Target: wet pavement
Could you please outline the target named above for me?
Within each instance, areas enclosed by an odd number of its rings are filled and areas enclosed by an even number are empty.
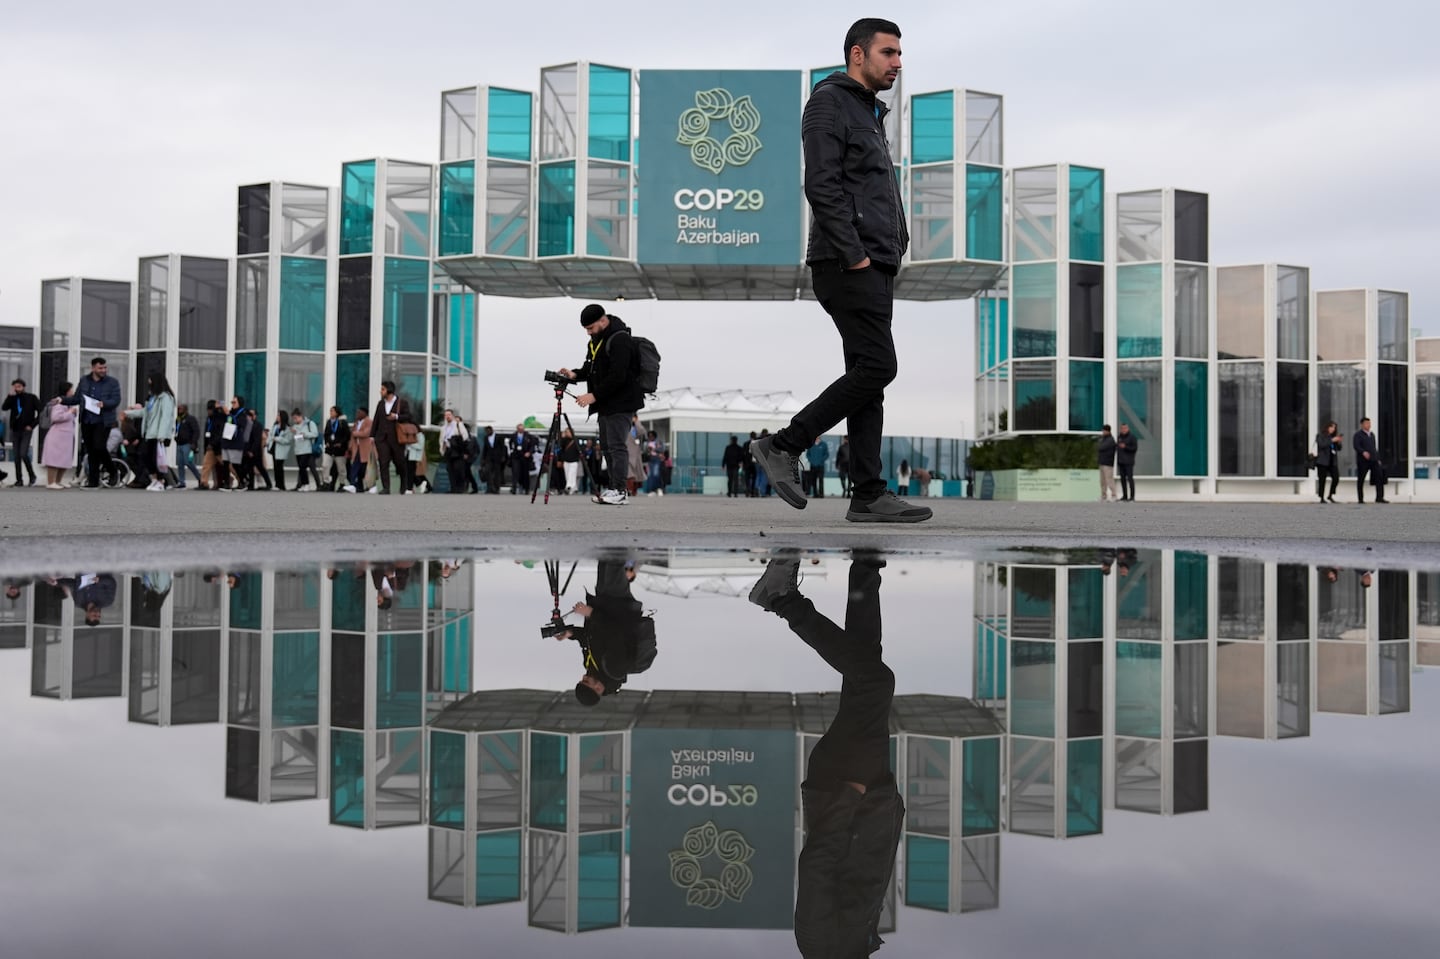
[[[422,948],[541,956],[734,955],[862,954],[876,935],[884,956],[980,955],[1142,956],[1428,954],[1440,929],[1432,908],[1440,720],[1440,565],[1388,547],[1331,562],[1280,548],[1172,549],[1113,534],[1096,546],[988,541],[972,549],[788,549],[751,534],[719,549],[597,543],[623,535],[613,528],[574,538],[486,534],[478,548],[449,533],[443,553],[360,532],[311,546],[356,554],[319,560],[296,539],[268,541],[268,562],[156,563],[150,542],[115,549],[127,562],[104,567],[86,550],[8,551],[0,606],[0,849],[0,956],[386,955]],[[547,517],[607,512],[552,503]],[[267,505],[304,497],[213,497]],[[432,510],[438,495],[400,508]]]

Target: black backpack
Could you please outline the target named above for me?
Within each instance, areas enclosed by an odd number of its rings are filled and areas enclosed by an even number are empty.
[[[653,663],[658,653],[654,622],[652,616],[642,616],[628,644],[630,664],[628,674],[640,673],[648,670]]]
[[[625,330],[632,340],[631,374],[644,394],[655,394],[658,389],[658,379],[660,370],[661,356],[654,342],[647,338],[636,335],[630,330]],[[610,346],[607,340],[607,352]]]

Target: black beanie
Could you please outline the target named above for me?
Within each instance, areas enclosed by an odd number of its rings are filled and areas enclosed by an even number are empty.
[[[599,694],[592,688],[583,682],[576,684],[575,691],[575,696],[578,702],[586,706],[594,706],[599,702],[600,698]]]
[[[604,307],[599,304],[592,303],[582,309],[580,317],[581,326],[588,326],[598,321],[602,318],[607,315]]]

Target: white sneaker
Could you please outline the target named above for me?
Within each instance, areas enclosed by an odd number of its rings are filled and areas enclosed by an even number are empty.
[[[599,502],[605,505],[613,505],[622,506],[626,504],[628,497],[624,491],[612,488],[604,491],[599,498]]]
[[[158,481],[152,481],[146,488],[146,492],[155,492],[164,490],[164,486],[163,482],[156,480]]]
[[[357,492],[356,487],[353,485],[348,484],[342,487],[342,489],[344,492],[353,494]]]
[[[663,489],[657,489],[657,492],[656,490],[658,496],[662,497],[666,494],[665,493]]]
[[[402,495],[414,495],[415,490],[411,489],[409,490],[405,490]]]
[[[376,496],[380,496],[380,487],[376,486],[372,486],[364,492],[370,493]]]

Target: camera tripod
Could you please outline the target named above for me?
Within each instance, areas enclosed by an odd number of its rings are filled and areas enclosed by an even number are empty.
[[[565,577],[564,584],[560,583],[561,562],[557,560],[546,560],[544,564],[552,600],[552,608],[550,622],[541,628],[541,637],[552,638],[570,628],[564,621],[565,614],[560,610],[560,598],[566,593],[579,562],[572,562],[569,572]]]
[[[574,436],[574,430],[568,416],[563,410],[563,399],[567,395],[566,384],[557,382],[553,384],[556,407],[546,438],[539,473],[536,478],[536,483],[531,492],[531,503],[534,503],[543,482],[545,489],[544,503],[548,504],[550,493],[550,477],[555,458],[555,451],[561,439],[561,431],[562,419],[565,428]],[[594,489],[599,489],[598,481],[592,472],[590,463],[582,455],[580,462]]]

